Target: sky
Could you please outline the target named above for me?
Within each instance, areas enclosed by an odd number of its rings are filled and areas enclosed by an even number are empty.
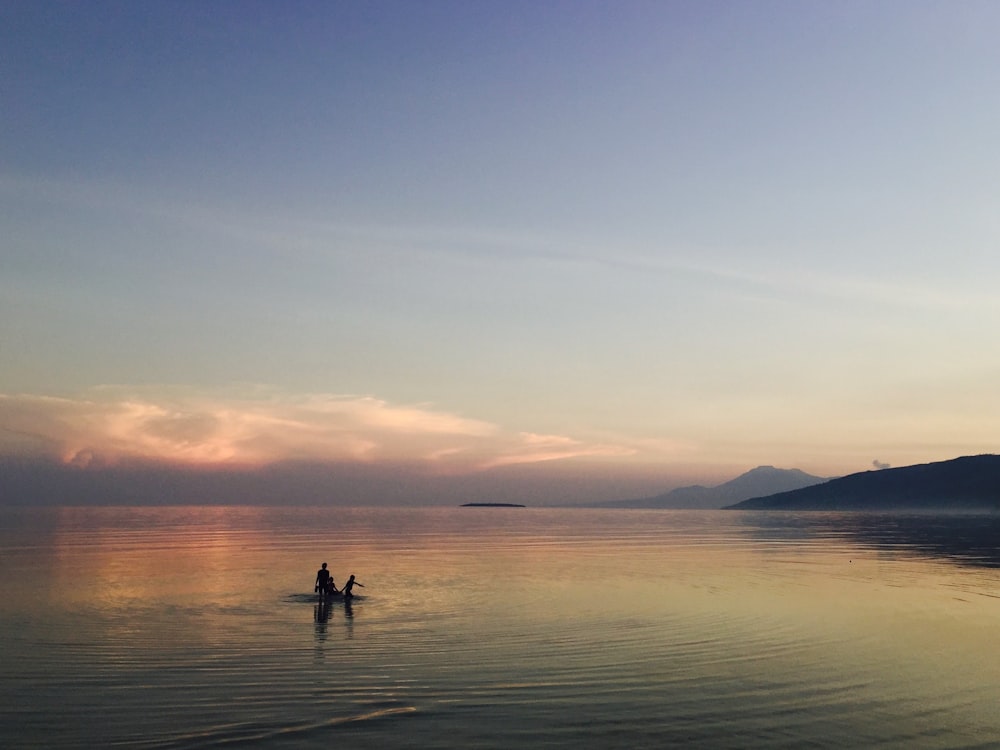
[[[236,473],[326,467],[323,493],[360,504],[415,497],[556,503],[648,496],[690,483],[717,484],[761,464],[826,476],[995,452],[1000,442],[1000,216],[996,209],[1000,185],[1000,4],[991,1],[521,2],[0,2],[0,460],[44,463],[85,474],[122,467]]]

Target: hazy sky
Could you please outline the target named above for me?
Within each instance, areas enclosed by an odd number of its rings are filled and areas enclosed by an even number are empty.
[[[285,460],[403,466],[419,474],[460,478],[533,464],[541,501],[550,477],[615,475],[621,495],[654,494],[678,482],[724,480],[762,463],[831,475],[995,451],[1000,441],[1000,140],[1000,3],[991,1],[736,2],[36,2],[0,2],[0,452],[52,456],[84,467],[140,458],[209,466],[255,466]]]

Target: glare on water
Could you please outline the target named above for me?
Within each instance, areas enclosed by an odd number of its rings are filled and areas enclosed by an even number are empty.
[[[949,747],[988,746],[1000,741],[1000,658],[992,647],[1000,620],[1000,556],[981,541],[999,528],[991,515],[948,520],[833,514],[470,508],[387,509],[177,508],[6,509],[0,539],[4,563],[0,625],[0,744],[7,748],[110,746],[182,748],[236,744],[265,747],[441,747]],[[353,572],[364,585],[355,601],[319,602],[311,587],[316,570],[325,560],[339,585]]]

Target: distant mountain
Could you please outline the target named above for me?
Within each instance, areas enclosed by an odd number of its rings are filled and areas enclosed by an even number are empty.
[[[858,473],[800,489],[751,498],[730,506],[734,509],[843,510],[943,509],[985,509],[1000,510],[1000,455],[979,455],[956,458],[952,460],[891,469],[882,469]]]
[[[797,489],[827,481],[826,479],[810,475],[797,469],[778,469],[772,466],[759,466],[728,482],[714,487],[706,487],[698,485],[678,488],[654,497],[598,503],[595,507],[692,509],[717,509],[749,498]]]

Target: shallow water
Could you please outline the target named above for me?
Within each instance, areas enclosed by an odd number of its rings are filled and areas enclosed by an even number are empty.
[[[1000,655],[994,646],[1000,619],[1000,520],[996,517],[485,508],[351,509],[173,507],[131,508],[1,509],[0,747],[311,748],[335,743],[352,748],[928,747],[1000,747]],[[353,572],[365,586],[356,600],[320,605],[312,591],[314,573],[327,560],[339,585]]]

